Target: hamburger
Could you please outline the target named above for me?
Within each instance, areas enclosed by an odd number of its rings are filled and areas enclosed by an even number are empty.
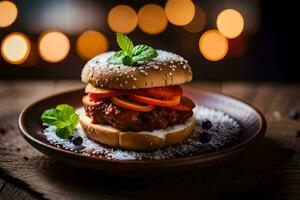
[[[80,116],[80,122],[82,127],[88,138],[108,146],[129,150],[145,151],[158,149],[178,143],[182,141],[192,133],[194,127],[195,121],[193,114],[193,109],[195,106],[191,99],[184,96],[183,91],[180,85],[192,80],[192,71],[187,61],[182,57],[173,53],[161,50],[156,50],[149,46],[145,45],[138,45],[134,46],[131,40],[127,36],[117,33],[117,42],[122,50],[116,52],[112,51],[101,54],[95,57],[86,63],[82,71],[81,77],[83,82],[87,84],[85,90],[86,95],[81,99],[85,110],[85,114]]]

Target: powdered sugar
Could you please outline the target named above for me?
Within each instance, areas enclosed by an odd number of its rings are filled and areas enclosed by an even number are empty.
[[[57,137],[55,133],[55,127],[50,126],[45,129],[43,133],[48,141],[55,146],[86,155],[105,157],[105,158],[115,160],[123,160],[160,159],[171,159],[177,157],[196,155],[202,153],[215,151],[234,145],[238,138],[241,130],[239,125],[234,119],[222,112],[200,106],[197,106],[194,110],[194,115],[196,119],[196,125],[194,130],[190,137],[183,141],[182,143],[165,148],[150,152],[145,152],[127,151],[119,149],[115,149],[102,145],[87,138],[80,125],[76,127],[75,135],[80,135],[83,139],[83,144],[78,147],[71,144],[69,140],[65,140]],[[207,144],[202,144],[199,140],[199,135],[202,131],[201,124],[204,119],[207,119],[211,121],[213,125],[211,129],[206,131],[211,135],[211,139]],[[81,114],[84,110],[81,108],[76,111]]]
[[[182,57],[174,53],[162,50],[157,50],[158,56],[152,60],[159,62],[168,61],[174,62],[175,61],[187,63],[187,61]],[[97,67],[106,67],[107,63],[107,60],[115,53],[117,52],[113,51],[109,51],[111,52],[106,52],[95,57],[88,61],[87,65],[91,65]],[[114,67],[121,67],[124,65],[114,65]],[[146,61],[141,61],[138,63],[143,63]]]

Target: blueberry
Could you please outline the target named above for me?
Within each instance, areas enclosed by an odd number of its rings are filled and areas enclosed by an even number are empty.
[[[199,135],[199,139],[201,143],[208,143],[211,139],[211,135],[209,133],[205,132],[204,132]]]
[[[76,146],[80,146],[83,142],[83,140],[81,136],[74,136],[70,139],[71,143],[72,143]]]
[[[290,118],[295,120],[299,118],[299,112],[295,110],[291,110],[289,113],[289,116]]]
[[[202,128],[207,130],[211,128],[212,126],[212,124],[209,120],[205,119],[202,123]]]

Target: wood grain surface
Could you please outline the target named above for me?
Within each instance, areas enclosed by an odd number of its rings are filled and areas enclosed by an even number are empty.
[[[288,117],[288,112],[292,109],[300,110],[300,85],[289,85],[269,83],[252,83],[240,82],[216,83],[194,83],[189,85],[196,88],[203,88],[228,94],[247,101],[262,111],[268,122],[268,129],[265,137],[246,151],[235,158],[219,166],[214,167],[204,170],[199,170],[199,173],[184,177],[170,177],[162,179],[157,178],[141,179],[132,179],[108,176],[70,167],[45,157],[26,142],[19,133],[17,127],[17,117],[22,108],[33,101],[51,94],[84,86],[78,81],[1,81],[0,87],[0,199],[34,199],[38,198],[59,199],[131,199],[135,198],[152,199],[157,198],[172,199],[180,199],[184,198],[195,199],[205,198],[210,199],[251,199],[260,197],[270,199],[300,199],[300,137],[296,135],[300,128],[300,120],[293,120]]]

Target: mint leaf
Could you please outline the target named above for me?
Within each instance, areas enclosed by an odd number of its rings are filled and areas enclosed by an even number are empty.
[[[61,138],[66,139],[72,134],[75,128],[79,121],[79,117],[75,112],[75,108],[67,104],[61,104],[57,106],[55,107],[57,108],[53,108],[45,110],[41,116],[41,119],[43,123],[47,123],[48,125],[55,126],[56,128],[56,135]]]
[[[147,45],[140,45],[134,46],[132,42],[127,36],[120,33],[117,33],[117,42],[119,46],[122,50],[117,52],[108,59],[107,62],[109,64],[118,64],[131,65],[139,61],[146,61],[154,58],[158,56],[157,51],[153,48]]]
[[[124,51],[119,51],[117,52],[107,60],[107,63],[110,64],[122,64],[122,62],[123,64],[122,59],[127,55],[122,52]]]
[[[138,45],[134,47],[132,61],[135,62],[140,61],[144,61],[149,60],[158,56],[157,52],[156,51],[156,50],[149,46],[145,45]]]
[[[125,54],[131,56],[132,54],[132,50],[134,47],[133,43],[132,42],[127,36],[120,33],[117,33],[117,42],[120,48],[122,49]]]
[[[60,113],[63,120],[68,120],[70,116],[74,113],[75,113],[75,109],[71,106],[66,104],[61,104],[57,106],[56,109],[57,110],[61,111]]]
[[[51,125],[56,127],[59,128],[64,128],[71,125],[69,122],[67,122],[58,120],[53,123]]]
[[[64,139],[68,139],[70,135],[70,129],[69,131],[68,127],[63,127],[65,128],[57,128],[56,131],[56,135],[60,138]]]
[[[122,62],[124,65],[128,65],[132,64],[132,57],[126,55],[126,56],[122,58]]]
[[[73,113],[70,117],[69,121],[74,128],[75,128],[77,124],[78,124],[80,119],[79,120],[79,116],[75,113]]]
[[[147,50],[149,46],[145,45],[136,45],[133,49],[133,55],[138,55],[144,51]]]
[[[41,117],[42,122],[51,125],[57,121],[57,117],[55,117],[59,114],[57,113],[58,111],[54,108],[50,109],[49,109],[45,111],[44,111]]]

